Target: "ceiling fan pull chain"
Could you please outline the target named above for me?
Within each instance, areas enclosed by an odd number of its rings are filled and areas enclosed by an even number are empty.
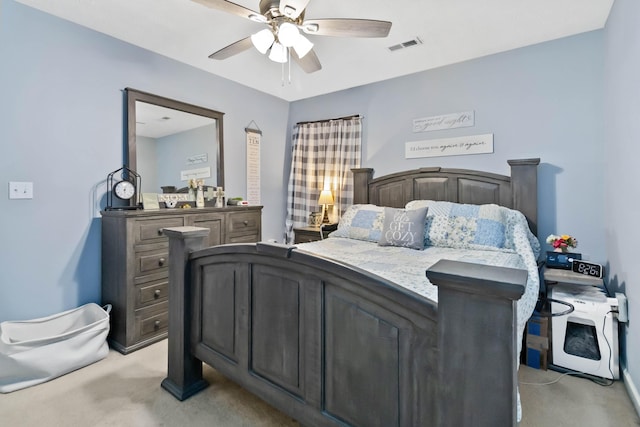
[[[291,61],[290,52],[290,48],[288,48],[287,51],[288,61],[287,59],[288,67],[288,80],[289,86],[291,83]]]
[[[284,87],[285,85],[285,65],[283,62],[281,65],[281,86]]]

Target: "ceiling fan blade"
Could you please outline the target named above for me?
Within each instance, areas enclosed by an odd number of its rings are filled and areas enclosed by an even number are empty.
[[[305,33],[313,35],[335,36],[344,37],[386,37],[391,29],[392,23],[387,21],[360,19],[310,19],[303,22],[300,27]]]
[[[280,0],[279,9],[280,13],[292,19],[297,18],[304,10],[307,6],[310,0]]]
[[[300,58],[297,54],[294,49],[290,49],[290,55],[293,60],[307,73],[312,73],[320,70],[322,67],[318,58],[314,51],[315,50],[310,50],[304,57]]]
[[[208,56],[212,59],[223,60],[240,53],[246,50],[252,48],[253,44],[251,40],[251,37],[247,37],[227,46],[226,47],[215,52]]]
[[[191,0],[194,2],[198,3],[207,7],[229,13],[259,22],[267,22],[266,18],[258,12],[252,10],[226,0]]]

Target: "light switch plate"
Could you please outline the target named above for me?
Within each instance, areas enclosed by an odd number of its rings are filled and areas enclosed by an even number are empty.
[[[9,182],[9,199],[33,199],[33,182]]]

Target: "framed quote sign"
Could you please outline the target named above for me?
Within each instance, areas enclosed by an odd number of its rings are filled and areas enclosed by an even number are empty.
[[[409,159],[414,158],[448,156],[478,154],[493,153],[493,134],[478,135],[431,140],[407,142],[405,144],[405,158]]]

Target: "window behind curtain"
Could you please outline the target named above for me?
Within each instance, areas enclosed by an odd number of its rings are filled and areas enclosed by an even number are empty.
[[[317,201],[321,191],[325,189],[331,190],[334,198],[334,211],[340,216],[353,201],[353,186],[351,168],[360,168],[362,119],[358,117],[300,124],[295,125],[292,140],[292,161],[288,189],[286,229],[287,242],[293,242],[293,228],[307,226],[309,214],[322,210]]]

